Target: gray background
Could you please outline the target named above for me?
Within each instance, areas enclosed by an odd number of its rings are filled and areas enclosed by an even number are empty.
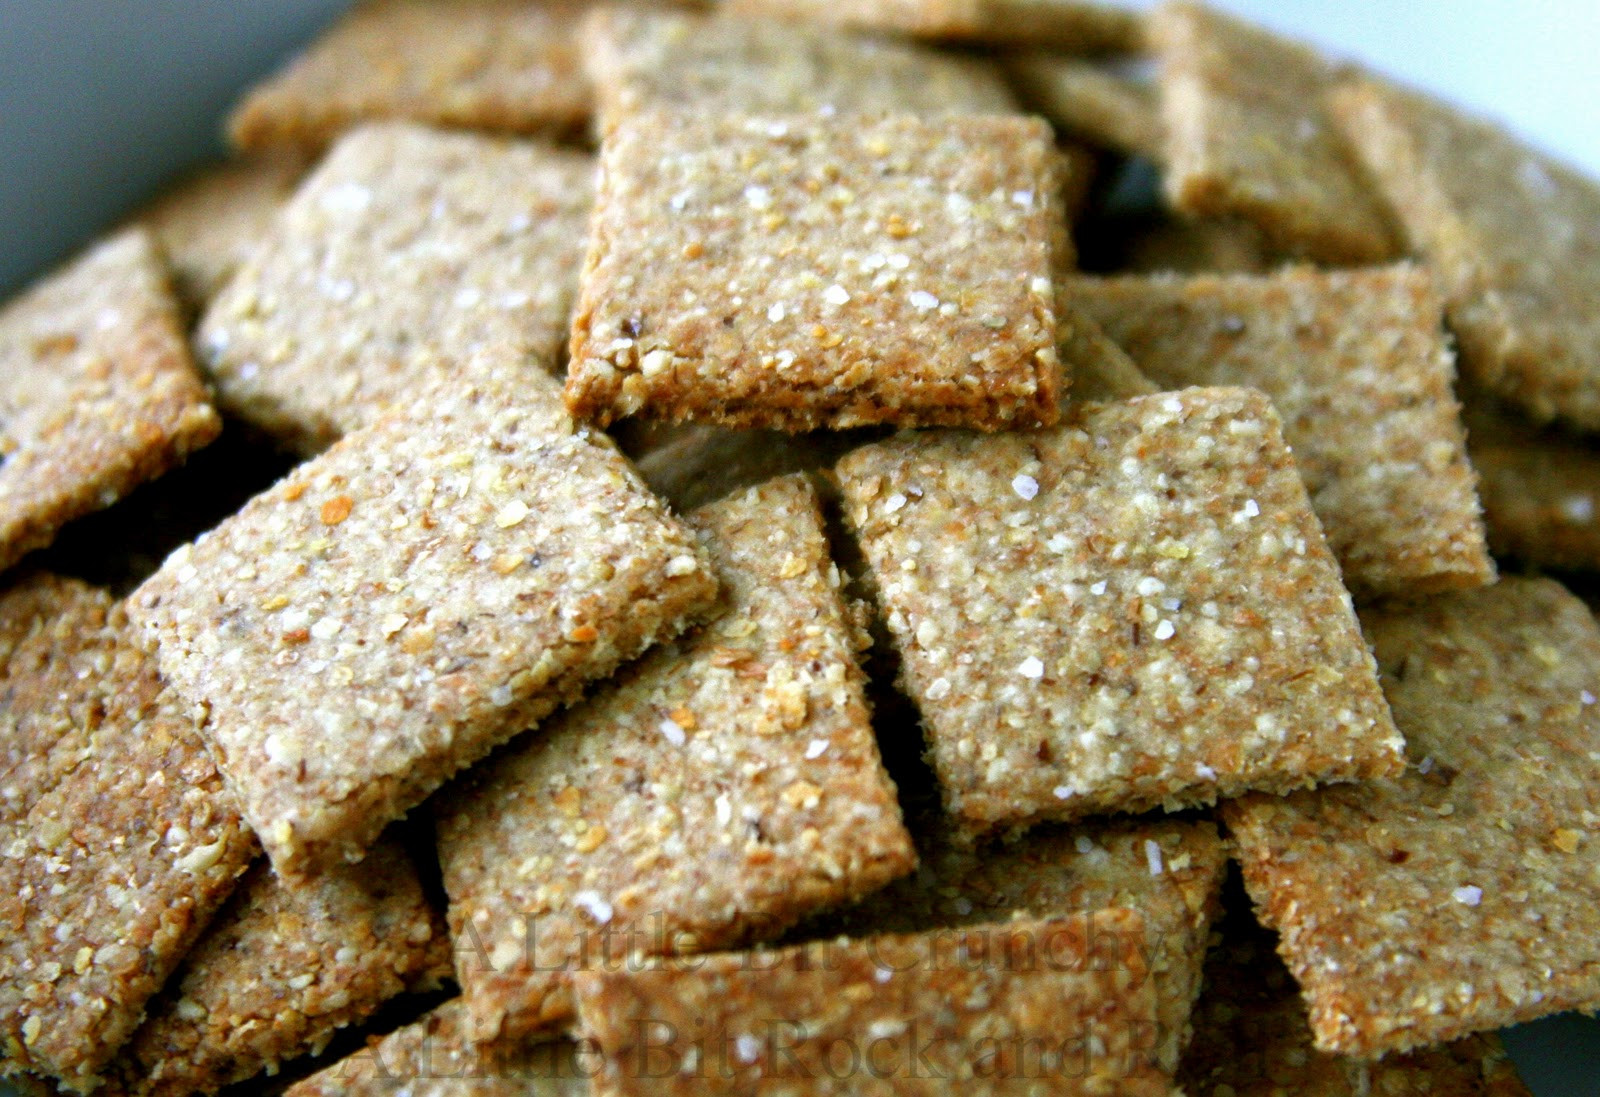
[[[219,120],[242,89],[349,3],[339,0],[0,0],[0,295],[58,260],[129,210],[176,170],[220,151]],[[1227,6],[1363,59],[1506,120],[1538,144],[1600,174],[1600,85],[1591,55],[1600,42],[1600,0],[1221,0]],[[1526,1080],[1539,1097],[1600,1097],[1600,1023],[1562,1016],[1515,1031],[1507,1037]]]

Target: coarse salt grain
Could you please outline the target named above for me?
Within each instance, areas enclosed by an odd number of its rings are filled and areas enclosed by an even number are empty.
[[[1064,801],[1070,799],[1073,795],[1073,790],[1070,786],[1064,785],[1054,787],[1052,793],[1056,799]]]
[[[844,287],[835,284],[828,287],[823,294],[824,300],[829,304],[836,306],[842,306],[850,301],[850,294]]]
[[[951,691],[951,683],[945,677],[938,677],[930,684],[926,692],[927,697],[932,700],[940,700],[948,696]]]
[[[1158,624],[1154,632],[1155,639],[1164,641],[1171,638],[1175,633],[1175,627],[1170,620],[1163,619]]]
[[[1475,907],[1480,904],[1483,892],[1481,888],[1473,885],[1468,885],[1454,889],[1452,896],[1454,900],[1465,905]]]
[[[939,307],[940,303],[937,297],[925,291],[919,290],[912,292],[909,296],[909,301],[912,306],[920,311],[928,311]]]
[[[760,1039],[750,1034],[740,1034],[736,1039],[736,1053],[741,1062],[748,1064],[756,1062],[760,1057],[762,1046]]]
[[[1032,500],[1038,495],[1039,485],[1035,478],[1026,474],[1018,474],[1011,482],[1012,489],[1018,496],[1025,500]]]
[[[614,907],[597,892],[592,890],[583,890],[576,893],[573,897],[573,904],[588,913],[593,920],[599,924],[604,925],[610,922],[614,915]]]
[[[1149,874],[1157,877],[1163,873],[1164,867],[1161,848],[1157,842],[1147,838],[1144,843],[1144,848]]]
[[[813,760],[819,758],[828,751],[831,744],[829,740],[825,739],[814,739],[809,742],[804,755],[807,760]]]
[[[1044,663],[1036,657],[1030,656],[1021,661],[1016,672],[1024,677],[1033,680],[1042,679],[1044,672]]]
[[[668,716],[660,722],[659,729],[662,735],[674,746],[683,746],[686,741],[686,734],[684,728]]]
[[[894,493],[885,502],[885,512],[891,514],[896,512],[903,508],[907,503],[907,498],[904,494],[898,493]]]

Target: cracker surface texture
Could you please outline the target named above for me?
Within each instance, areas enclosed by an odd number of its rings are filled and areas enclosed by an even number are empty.
[[[1047,124],[1030,118],[978,115],[919,118],[696,116],[639,112],[610,131],[601,151],[600,191],[572,334],[567,400],[575,415],[605,424],[631,414],[791,430],[878,424],[967,426],[990,430],[1054,422],[1061,379],[1054,339],[1053,275],[1069,250],[1059,197],[1060,163]]]
[[[66,522],[114,503],[140,483],[162,474],[214,439],[222,427],[194,365],[162,258],[148,232],[134,227],[101,242],[0,308],[0,570],[11,566],[29,551],[46,546]]]
[[[1239,847],[1243,875],[1262,920],[1282,934],[1280,949],[1309,1001],[1311,1026],[1318,1050],[1367,1058],[1449,1040],[1566,1010],[1600,1007],[1600,970],[1593,945],[1600,931],[1600,862],[1592,855],[1600,837],[1600,628],[1585,605],[1551,580],[1505,579],[1494,586],[1364,615],[1398,724],[1407,736],[1410,767],[1402,777],[1285,798],[1249,797],[1223,805],[1223,817]]]
[[[583,154],[527,143],[394,124],[364,127],[340,141],[292,200],[268,237],[202,317],[196,342],[224,408],[300,453],[316,453],[346,433],[374,421],[390,405],[408,400],[433,377],[468,370],[479,355],[519,363],[530,374],[552,369],[565,341],[592,199],[592,160]]]
[[[457,377],[300,467],[215,530],[177,552],[129,600],[171,683],[208,711],[206,734],[279,874],[295,877],[359,855],[380,831],[452,776],[654,642],[673,634],[713,599],[716,583],[692,535],[670,518],[604,436],[573,424],[561,410],[554,380],[515,372],[486,383]]]
[[[1049,45],[1072,52],[1093,53],[1130,51],[1142,46],[1144,38],[1144,20],[1140,15],[1112,5],[1085,0],[831,0],[727,0],[726,9],[735,13],[792,20],[800,20],[890,32],[924,38],[1004,44]]]
[[[928,752],[949,810],[972,835],[1102,812],[1204,804],[1254,787],[1279,793],[1324,781],[1361,779],[1399,771],[1403,751],[1350,604],[1266,397],[1248,389],[1192,389],[1106,405],[1082,405],[1069,422],[1049,432],[988,436],[954,433],[907,434],[849,455],[838,464],[847,518],[861,537],[891,634],[903,659],[902,682],[923,715]]]
[[[713,622],[655,650],[638,666],[449,795],[439,815],[440,849],[459,976],[480,1039],[515,1036],[571,1019],[570,981],[585,968],[622,962],[624,956],[705,951],[774,938],[806,914],[858,898],[912,869],[915,859],[890,779],[881,766],[854,651],[860,642],[842,601],[813,490],[797,476],[749,489],[691,515],[723,583],[721,605]]]
[[[1120,75],[1108,68],[1083,59],[1044,51],[1029,51],[1008,59],[1005,66],[1025,103],[1045,116],[1063,133],[1097,147],[1158,161],[1164,152],[1158,97],[1152,85]]]

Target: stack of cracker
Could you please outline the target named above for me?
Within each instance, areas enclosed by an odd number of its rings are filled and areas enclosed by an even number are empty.
[[[1480,119],[1191,0],[1168,0],[1146,17],[1085,0],[729,0],[722,10],[644,0],[366,0],[246,97],[227,125],[237,156],[166,191],[117,232],[0,309],[0,1045],[0,1078],[28,1092],[149,1095],[238,1092],[470,1095],[1200,1095],[1526,1092],[1495,1030],[1600,1003],[1600,626],[1566,585],[1523,569],[1600,570],[1600,339],[1588,300],[1600,283],[1600,187]],[[1143,209],[1100,184],[1146,179]]]

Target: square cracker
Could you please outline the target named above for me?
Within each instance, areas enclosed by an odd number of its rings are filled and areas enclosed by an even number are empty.
[[[586,5],[562,0],[365,0],[278,72],[251,90],[229,118],[228,134],[235,147],[251,150],[287,145],[314,152],[332,143],[343,131],[368,121],[405,120],[451,128],[558,135],[578,133],[589,118],[592,96],[581,69],[576,30]]]
[[[1330,263],[1361,263],[1389,258],[1395,247],[1381,202],[1368,190],[1323,102],[1336,77],[1333,67],[1315,51],[1191,0],[1168,0],[1152,15],[1152,33],[1159,57],[1166,193],[1175,207],[1190,216],[1239,216],[1258,224],[1278,251]]]
[[[593,1081],[597,1097],[677,1097],[796,1092],[822,1097],[967,1093],[987,1097],[1020,1097],[1045,1092],[1071,1097],[1114,1093],[1128,1097],[1166,1097],[1172,1083],[1151,1057],[1157,998],[1143,962],[1144,921],[1130,909],[1111,909],[1078,915],[1015,921],[903,936],[817,942],[767,953],[729,953],[662,960],[630,970],[590,970],[576,976],[583,1028],[605,1058]]]
[[[1411,766],[1400,777],[1284,798],[1248,797],[1223,805],[1223,817],[1237,844],[1245,881],[1263,921],[1283,934],[1279,948],[1308,1000],[1318,1050],[1367,1058],[1522,1022],[1562,1010],[1600,1008],[1600,967],[1595,960],[1600,924],[1600,707],[1600,628],[1583,603],[1550,580],[1506,579],[1490,587],[1363,615],[1396,717],[1407,737]]]
[[[215,438],[222,427],[194,365],[164,263],[148,231],[134,227],[99,243],[0,309],[0,571],[51,540],[64,523],[115,502],[140,483],[160,475]]]
[[[308,168],[305,158],[293,152],[279,152],[227,161],[204,169],[180,181],[134,215],[157,238],[170,263],[176,289],[190,311],[203,308],[268,234],[274,219]]]
[[[442,1005],[414,1023],[389,1034],[291,1087],[285,1097],[459,1097],[591,1097],[590,1077],[595,1067],[592,1054],[584,1045],[567,1039],[510,1040],[492,1044],[475,1044],[469,1037],[469,1022],[464,1000],[456,999]]]
[[[605,423],[632,414],[796,431],[883,423],[1001,428],[1054,422],[1061,372],[1054,343],[1053,275],[1070,253],[1060,195],[1059,160],[1047,124],[1032,118],[971,115],[938,118],[691,116],[642,112],[627,116],[608,134],[601,152],[600,190],[573,328],[567,398],[573,413]]]
[[[582,154],[526,143],[393,124],[360,128],[340,141],[294,197],[267,239],[205,312],[195,343],[216,384],[220,406],[302,453],[317,452],[347,432],[371,422],[391,403],[408,399],[431,375],[462,369],[472,355],[485,352],[522,361],[529,373],[552,369],[565,343],[592,197],[593,160]]]
[[[1071,52],[1088,53],[1131,51],[1144,44],[1144,19],[1138,14],[1116,6],[1084,0],[725,0],[723,10],[756,17],[811,21],[863,29],[875,29],[919,37],[1006,44],[1049,45]]]
[[[635,7],[597,8],[585,23],[582,36],[585,66],[595,84],[598,102],[597,128],[603,133],[629,112],[657,109],[704,113],[799,114],[840,111],[858,113],[1006,113],[1016,105],[996,65],[986,60],[943,53],[926,47],[813,26]]]
[[[1232,384],[1256,387],[1273,399],[1302,477],[1346,582],[1358,597],[1417,595],[1492,582],[1495,572],[1486,547],[1474,475],[1452,386],[1454,366],[1443,328],[1443,310],[1428,273],[1408,266],[1345,272],[1287,269],[1266,277],[1079,278],[1066,291],[1162,388]]]
[[[1440,275],[1466,375],[1539,419],[1559,418],[1586,429],[1600,429],[1600,319],[1594,307],[1600,282],[1600,185],[1564,164],[1527,147],[1499,127],[1423,95],[1377,80],[1363,80],[1337,90],[1332,106],[1354,149],[1389,201],[1411,248],[1427,258]]]
[[[1274,953],[1272,936],[1247,923],[1248,917],[1232,917],[1205,966],[1205,993],[1194,1013],[1195,1036],[1177,1079],[1184,1093],[1192,1097],[1359,1097],[1413,1094],[1446,1097],[1530,1097],[1497,1036],[1485,1034],[1372,1062],[1325,1054],[1314,1050],[1304,1004],[1291,977]]]
[[[1096,147],[1112,149],[1120,153],[1158,160],[1164,152],[1158,99],[1154,88],[1145,82],[1119,74],[1108,67],[1079,58],[1034,49],[1006,59],[1006,69],[1024,102],[1050,120],[1061,133]]]
[[[339,865],[297,889],[284,886],[265,863],[257,864],[166,988],[150,1004],[147,1018],[126,1046],[116,1067],[123,1092],[141,1097],[211,1093],[304,1054],[318,1054],[338,1029],[362,1021],[385,1002],[415,985],[445,948],[445,932],[425,899],[415,868],[397,840],[385,836],[355,865]]]
[[[21,618],[33,618],[24,639],[8,652],[0,731],[27,735],[37,753],[5,776],[6,812],[0,819],[0,1076],[21,1072],[53,1078],[68,1092],[88,1092],[138,1023],[146,1006],[233,888],[256,849],[183,702],[162,685],[153,661],[139,648],[121,608],[80,584],[42,577],[9,592],[0,603],[4,634]]]
[[[865,895],[915,866],[892,783],[881,764],[855,655],[858,638],[842,602],[814,491],[800,477],[771,481],[697,512],[690,521],[702,534],[723,583],[722,611],[714,622],[655,651],[622,678],[451,793],[439,813],[439,843],[458,973],[479,1040],[519,1035],[571,1018],[570,984],[575,972],[634,953],[699,952],[772,938],[809,913]]]
[[[921,710],[931,760],[948,809],[968,835],[1103,812],[1200,804],[1255,788],[1276,792],[1397,772],[1403,748],[1377,683],[1375,666],[1266,396],[1246,389],[1192,389],[1104,405],[1080,405],[1059,429],[1031,434],[910,433],[848,454],[837,466],[848,519],[861,539],[902,664],[902,684]]]
[[[931,813],[912,822],[918,849],[919,869],[843,910],[827,913],[800,928],[809,937],[847,936],[862,937],[1000,922],[1023,913],[1036,917],[1087,913],[1107,907],[1128,907],[1143,915],[1148,943],[1143,960],[1155,982],[1158,999],[1158,1057],[1163,1068],[1173,1072],[1188,1041],[1190,1012],[1201,989],[1201,972],[1211,927],[1221,911],[1220,892],[1228,857],[1213,823],[1169,820],[1127,822],[1038,831],[1021,840],[975,851],[952,839],[941,819]]]
[[[606,438],[566,418],[552,378],[513,367],[505,377],[451,379],[300,467],[219,527],[178,551],[130,597],[130,609],[157,650],[165,677],[207,711],[206,731],[233,788],[280,874],[295,878],[342,859],[356,860],[381,830],[455,774],[657,640],[672,635],[714,599],[715,581],[693,537],[669,517]]]

